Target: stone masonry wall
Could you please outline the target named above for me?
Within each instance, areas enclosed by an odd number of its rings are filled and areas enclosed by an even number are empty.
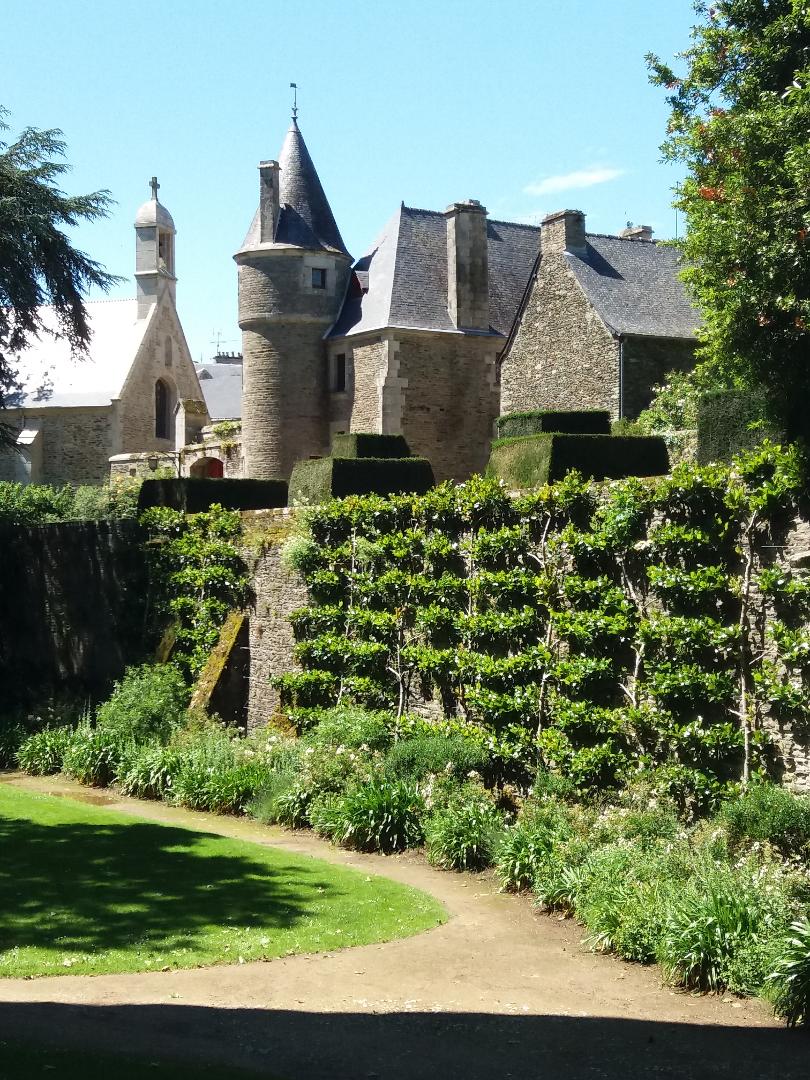
[[[284,545],[295,530],[296,510],[281,509],[247,513],[243,517],[250,545],[258,547],[258,553],[248,556],[254,600],[249,619],[249,647],[250,653],[247,716],[247,731],[252,731],[265,725],[277,714],[279,707],[278,693],[270,684],[270,677],[298,669],[293,653],[294,640],[288,616],[307,602],[307,590],[297,573],[285,565],[282,555]]]
[[[108,478],[109,458],[113,452],[113,406],[101,407],[44,408],[40,409],[10,410],[3,415],[3,421],[19,428],[23,422],[41,421],[41,470],[31,475],[32,482],[45,484],[62,485],[69,482],[76,484],[101,484]],[[0,454],[0,480],[19,479],[19,461],[12,456],[13,451]]]
[[[396,364],[399,402],[399,424],[384,427],[385,431],[399,431],[405,436],[413,453],[431,460],[437,482],[447,479],[463,480],[475,473],[484,471],[489,455],[494,422],[499,410],[499,395],[496,383],[496,358],[501,339],[485,336],[445,334],[400,333],[389,348],[388,380],[392,380],[392,365]]]
[[[546,255],[541,259],[536,279],[516,333],[502,366],[501,414],[539,409],[608,409],[616,419],[619,411],[618,345],[601,320],[588,303],[578,283],[561,255]]]
[[[642,410],[648,406],[652,398],[652,388],[662,382],[670,371],[689,371],[694,365],[695,342],[680,339],[668,340],[648,338],[627,338],[624,343],[623,356],[623,416],[634,420]]]
[[[354,388],[351,412],[351,431],[362,433],[381,433],[381,386],[385,379],[387,346],[383,339],[378,339],[353,347]]]

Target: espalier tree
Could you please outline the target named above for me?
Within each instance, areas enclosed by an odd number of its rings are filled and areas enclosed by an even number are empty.
[[[459,487],[446,484],[422,496],[348,498],[310,512],[308,538],[293,540],[287,554],[308,585],[311,602],[292,617],[301,670],[276,679],[285,704],[300,711],[341,702],[395,710],[403,719],[419,698],[432,694],[450,730],[459,723],[507,766],[531,767],[538,762],[567,775],[584,793],[616,787],[643,771],[687,803],[711,801],[728,782],[746,781],[769,768],[774,754],[762,722],[766,716],[801,727],[808,719],[806,680],[810,672],[810,585],[779,563],[777,554],[804,486],[799,453],[766,444],[725,466],[678,466],[668,478],[593,484],[573,474],[556,484],[514,499],[496,482],[477,478]]]
[[[692,42],[674,67],[651,55],[648,59],[654,82],[670,90],[668,136],[662,148],[666,159],[682,163],[689,170],[675,202],[686,218],[684,278],[705,319],[700,356],[704,370],[697,373],[695,385],[737,385],[763,391],[774,419],[791,439],[810,435],[810,417],[804,404],[810,391],[810,366],[807,362],[810,320],[810,3],[806,0],[720,0],[710,5],[700,0],[694,5],[701,22],[692,29]]]

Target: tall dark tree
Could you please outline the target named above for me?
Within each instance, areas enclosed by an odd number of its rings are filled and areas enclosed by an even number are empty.
[[[59,179],[68,169],[60,130],[24,129],[13,142],[0,141],[0,409],[12,405],[20,388],[13,355],[23,349],[34,335],[45,332],[39,310],[42,305],[51,305],[55,311],[58,335],[64,337],[78,355],[88,350],[90,331],[83,301],[88,289],[94,285],[106,291],[117,279],[73,245],[63,229],[106,216],[112,201],[107,191],[80,196],[67,196],[58,186]],[[0,134],[9,130],[5,110],[0,107]],[[9,437],[0,412],[0,443]]]
[[[675,203],[687,219],[683,248],[688,268],[684,277],[705,318],[701,352],[703,384],[715,382],[763,389],[773,414],[791,437],[810,437],[810,139],[810,3],[806,0],[717,0],[711,5],[700,0],[694,4],[700,22],[693,28],[691,45],[672,67],[655,56],[648,57],[654,81],[670,90],[668,136],[663,149],[666,158],[686,164],[689,172]]]

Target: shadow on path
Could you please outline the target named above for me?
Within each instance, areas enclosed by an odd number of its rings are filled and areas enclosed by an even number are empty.
[[[0,1003],[0,1039],[35,1040],[72,1048],[114,1049],[120,1053],[238,1065],[289,1080],[436,1080],[629,1080],[636,1077],[681,1080],[806,1080],[810,1072],[810,1038],[806,1033],[782,1030],[679,1024],[607,1018],[548,1016],[506,1016],[466,1013],[329,1014],[278,1010],[222,1009],[172,1005],[79,1006],[50,1003]]]

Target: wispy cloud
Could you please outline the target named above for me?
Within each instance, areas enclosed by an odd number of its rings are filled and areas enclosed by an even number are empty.
[[[539,196],[571,190],[587,188],[616,179],[624,174],[624,170],[605,166],[595,166],[543,178],[526,186],[523,190],[526,195]]]

